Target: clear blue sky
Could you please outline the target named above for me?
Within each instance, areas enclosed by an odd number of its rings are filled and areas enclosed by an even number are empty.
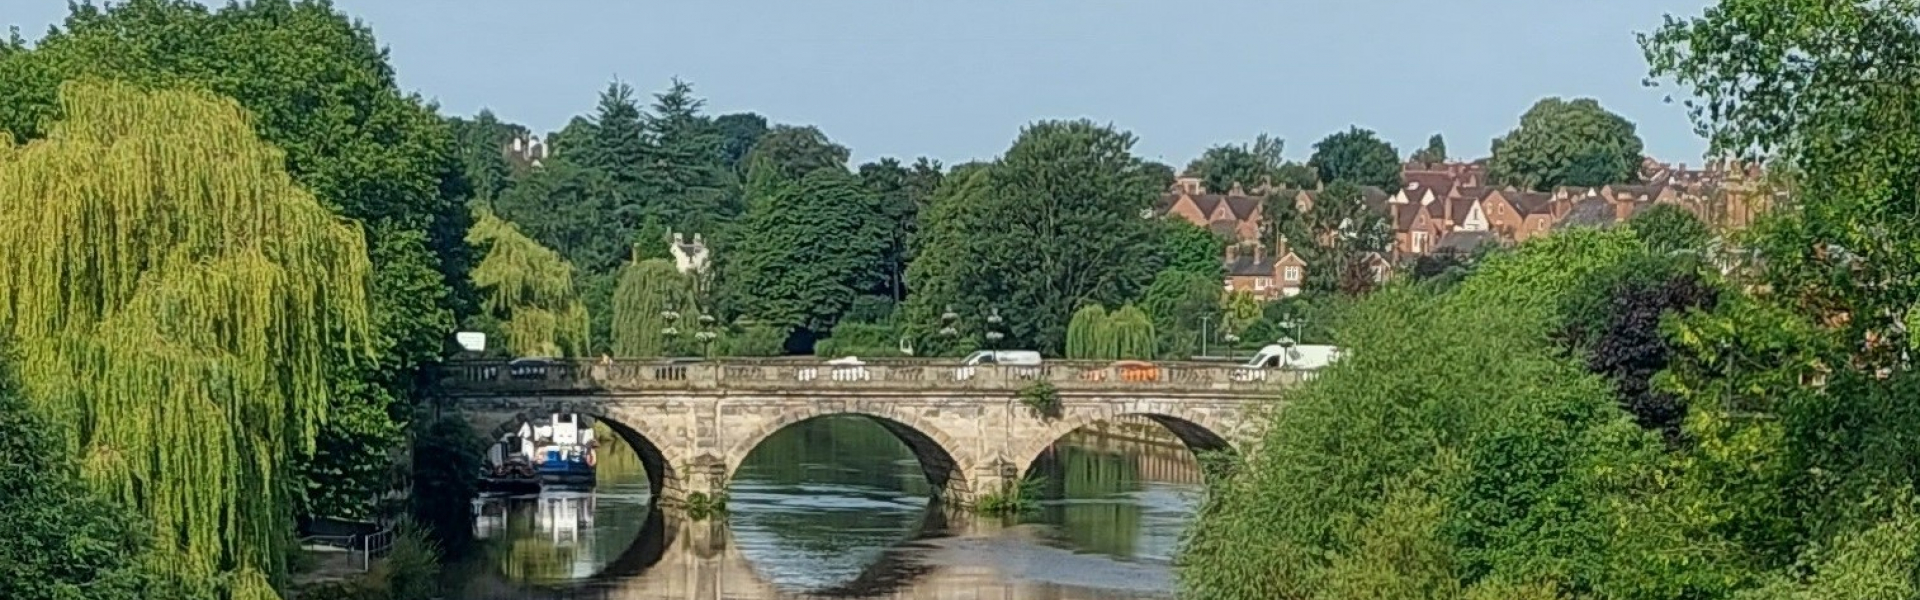
[[[1662,102],[1664,91],[1640,86],[1646,70],[1633,33],[1654,28],[1665,13],[1697,14],[1707,0],[957,0],[931,1],[817,0],[620,0],[335,0],[335,5],[368,23],[390,51],[402,84],[463,115],[489,107],[502,117],[546,132],[591,109],[598,93],[615,76],[646,92],[659,91],[676,75],[691,82],[713,112],[756,111],[777,122],[816,125],[863,160],[881,156],[931,156],[950,164],[1000,154],[1024,124],[1038,119],[1088,117],[1132,131],[1141,139],[1135,151],[1178,167],[1210,145],[1249,140],[1263,131],[1286,139],[1288,155],[1303,159],[1316,139],[1354,123],[1377,131],[1405,154],[1439,131],[1455,156],[1484,156],[1492,138],[1512,128],[1525,108],[1544,96],[1592,96],[1636,123],[1651,156],[1697,165],[1706,143],[1694,135],[1680,106]],[[34,37],[65,15],[65,0],[4,0],[4,19]]]

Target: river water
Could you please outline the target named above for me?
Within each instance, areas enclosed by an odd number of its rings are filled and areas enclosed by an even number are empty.
[[[600,450],[599,485],[594,491],[483,499],[475,504],[478,546],[466,563],[451,568],[449,597],[463,600],[577,598],[586,599],[1007,598],[1067,600],[1172,598],[1171,556],[1202,495],[1200,467],[1173,436],[1147,421],[1101,424],[1063,438],[1034,464],[1032,475],[1043,479],[1041,509],[1015,519],[971,516],[933,503],[925,476],[906,447],[884,429],[863,417],[826,417],[799,423],[775,434],[752,453],[733,477],[727,514],[698,523],[651,508],[646,477],[636,458],[616,441]]]

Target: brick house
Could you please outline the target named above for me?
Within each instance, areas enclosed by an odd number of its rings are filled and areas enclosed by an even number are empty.
[[[1287,252],[1277,258],[1269,257],[1262,246],[1256,243],[1232,245],[1228,248],[1225,263],[1226,276],[1222,286],[1226,292],[1244,292],[1263,300],[1271,300],[1300,294],[1306,280],[1307,266],[1295,253]]]

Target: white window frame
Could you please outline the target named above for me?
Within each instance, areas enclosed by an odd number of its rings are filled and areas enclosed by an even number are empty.
[[[1284,268],[1283,275],[1283,281],[1290,283],[1296,283],[1300,281],[1301,277],[1300,267],[1296,266],[1288,266]]]
[[[1411,235],[1411,240],[1412,252],[1417,253],[1425,253],[1428,240],[1428,233],[1424,231],[1414,231]]]
[[[1265,291],[1272,287],[1272,278],[1268,277],[1256,277],[1254,281],[1254,291]]]

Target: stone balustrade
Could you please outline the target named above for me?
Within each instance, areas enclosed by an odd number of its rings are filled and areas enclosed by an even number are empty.
[[[1037,366],[988,365],[963,366],[954,361],[878,359],[858,365],[838,365],[816,360],[744,360],[678,361],[651,359],[570,359],[524,360],[517,362],[493,360],[451,362],[440,367],[439,389],[458,392],[567,393],[598,391],[687,391],[710,390],[783,391],[800,389],[1021,391],[1044,381],[1060,391],[1185,391],[1266,393],[1281,390],[1311,378],[1313,371],[1259,369],[1213,363],[1078,361],[1049,361]]]

